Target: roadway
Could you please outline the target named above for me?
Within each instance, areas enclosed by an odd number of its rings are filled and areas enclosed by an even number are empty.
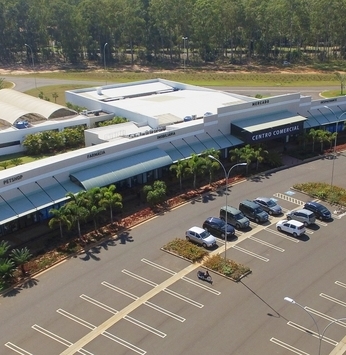
[[[335,214],[332,222],[318,222],[300,240],[275,231],[276,218],[271,218],[270,223],[258,226],[252,222],[250,231],[236,232],[237,240],[228,243],[227,257],[251,267],[252,273],[238,284],[213,273],[213,286],[196,279],[197,266],[159,250],[162,245],[177,237],[183,238],[185,230],[193,225],[200,225],[207,216],[216,215],[225,201],[225,195],[220,191],[195,200],[129,230],[118,238],[77,256],[38,276],[20,288],[9,293],[0,300],[0,352],[4,355],[23,354],[27,355],[74,354],[79,348],[81,354],[109,355],[148,354],[252,354],[318,354],[319,335],[331,321],[346,316],[346,287],[344,241],[344,225],[346,216]],[[274,196],[286,211],[299,207],[308,197],[290,189],[294,183],[318,180],[330,182],[332,160],[319,160],[245,181],[230,187],[228,202],[236,207],[243,198],[254,198],[259,195]],[[331,326],[321,341],[321,354],[328,354],[345,335],[346,321]],[[334,183],[345,188],[346,156],[340,155],[335,163]],[[306,311],[284,301],[285,295],[304,305],[316,321],[316,325]],[[224,252],[224,242],[218,241],[218,252]]]
[[[267,87],[263,86],[257,87],[230,87],[210,86],[211,89],[226,91],[232,93],[253,97],[259,94],[266,97],[298,92],[306,96],[311,96],[313,100],[318,100],[321,96],[321,92],[334,90],[338,90],[339,86],[312,87],[281,87],[277,86],[273,87]],[[101,86],[106,83],[103,81],[82,81],[41,78],[38,74],[35,78],[22,75],[15,76],[7,75],[2,75],[0,76],[15,84],[15,89],[21,92],[25,92],[35,87],[35,80],[38,88],[48,86],[61,85],[74,83],[72,84],[80,85]]]

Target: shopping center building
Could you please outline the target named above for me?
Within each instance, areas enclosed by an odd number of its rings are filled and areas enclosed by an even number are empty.
[[[227,157],[230,149],[246,144],[253,145],[274,140],[283,147],[286,143],[310,129],[325,129],[332,132],[343,129],[343,124],[338,120],[346,110],[346,98],[342,97],[312,101],[311,97],[294,93],[260,99],[159,79],[66,91],[66,102],[87,108],[80,114],[61,106],[7,89],[0,90],[0,155],[24,151],[23,140],[29,134],[47,130],[62,130],[68,127],[85,126],[85,148],[6,169],[0,171],[0,235],[7,234],[49,218],[49,210],[60,206],[66,199],[66,194],[115,184],[120,188],[125,188],[159,179],[172,163],[213,148],[220,150],[223,157]],[[125,117],[129,122],[96,128],[98,122],[111,119],[115,116]]]

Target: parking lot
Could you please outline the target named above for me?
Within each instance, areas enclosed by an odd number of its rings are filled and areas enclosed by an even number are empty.
[[[201,225],[204,219],[217,213],[224,200],[224,193],[213,193],[206,199],[199,199],[129,231],[133,241],[122,244],[109,244],[65,262],[34,280],[32,286],[11,293],[1,300],[0,314],[3,321],[1,326],[2,354],[48,355],[53,354],[208,354],[316,354],[321,340],[321,354],[328,354],[346,333],[346,320],[335,322],[320,339],[326,325],[346,316],[346,287],[343,227],[346,217],[330,206],[334,219],[329,222],[316,221],[301,238],[296,238],[276,230],[275,223],[284,216],[270,217],[268,222],[258,225],[252,221],[248,230],[236,231],[236,239],[227,243],[227,257],[250,267],[253,273],[237,284],[212,272],[213,285],[198,280],[195,273],[201,268],[159,249],[168,241],[184,235],[184,231],[192,225]],[[290,189],[292,179],[305,179],[305,171],[318,169],[327,162],[317,161],[284,172],[280,172],[261,182],[259,195],[257,185],[250,180],[231,187],[229,194],[234,205],[245,196],[267,195],[274,198],[283,207],[284,213],[301,207],[309,198]],[[210,253],[225,252],[224,240],[217,239],[218,248]],[[304,310],[297,306],[284,301],[284,297],[291,297],[304,306]]]

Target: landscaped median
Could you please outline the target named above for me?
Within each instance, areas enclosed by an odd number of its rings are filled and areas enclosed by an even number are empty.
[[[177,238],[163,246],[161,249],[174,255],[182,258],[193,263],[197,262],[202,264],[200,265],[208,269],[232,280],[236,282],[240,281],[244,277],[252,272],[249,267],[247,267],[232,260],[222,258],[220,254],[210,256],[208,251],[186,240]]]

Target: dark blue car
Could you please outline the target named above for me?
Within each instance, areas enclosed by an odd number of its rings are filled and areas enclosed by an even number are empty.
[[[203,228],[215,236],[220,237],[225,240],[225,230],[227,230],[227,239],[233,239],[235,235],[235,231],[234,227],[229,224],[228,223],[226,228],[225,229],[226,224],[224,223],[226,222],[221,219],[216,217],[208,217],[203,224]]]
[[[318,219],[323,220],[329,220],[332,218],[331,213],[325,206],[319,203],[313,201],[309,201],[304,205],[304,209],[306,209],[312,211]]]

